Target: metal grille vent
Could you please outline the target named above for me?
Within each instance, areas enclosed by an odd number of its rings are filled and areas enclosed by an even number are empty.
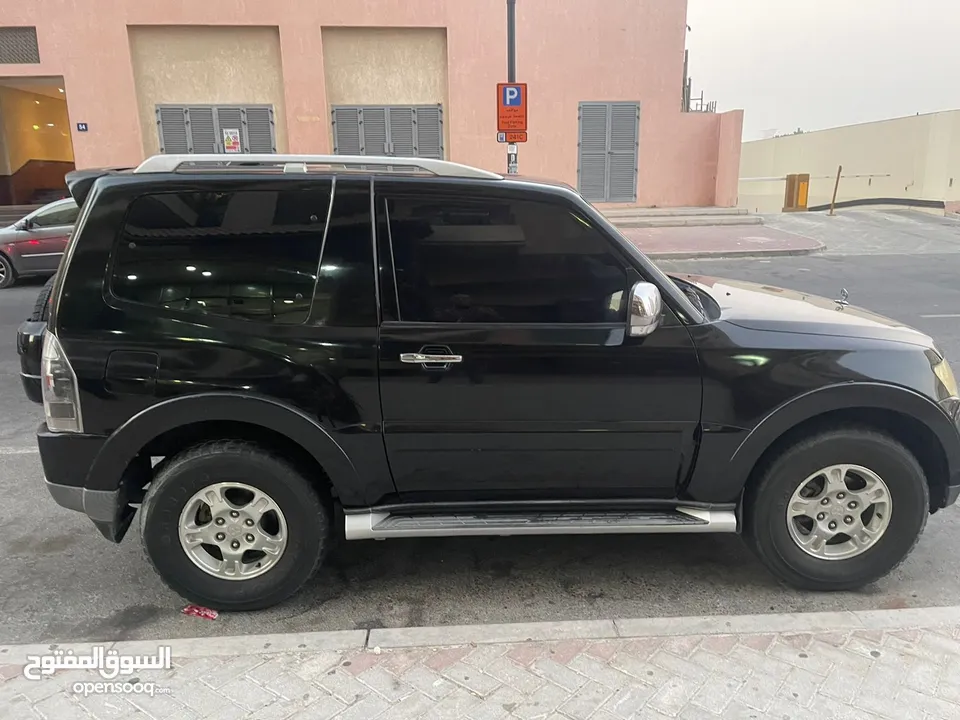
[[[0,27],[0,64],[35,64],[40,62],[36,27]]]

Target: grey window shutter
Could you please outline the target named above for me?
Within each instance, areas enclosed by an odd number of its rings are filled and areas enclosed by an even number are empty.
[[[246,148],[249,153],[276,153],[275,125],[272,106],[252,106],[245,108]]]
[[[609,202],[635,202],[637,193],[638,150],[639,119],[640,109],[637,103],[615,103],[611,104],[610,123],[608,198]]]
[[[241,107],[237,106],[218,106],[215,108],[216,124],[216,142],[218,147],[217,152],[225,152],[225,146],[223,138],[223,130],[228,129],[235,129],[240,132],[241,144],[241,152],[249,152],[243,122],[243,112]]]
[[[345,155],[362,155],[360,115],[359,107],[334,107],[332,111],[332,119],[334,131],[334,153]]]
[[[362,155],[381,156],[387,154],[387,109],[382,107],[365,107],[360,110],[361,143]]]
[[[415,149],[416,143],[415,138],[414,109],[410,107],[387,107],[389,133],[388,142],[388,155],[402,157],[413,157],[417,154]]]
[[[416,132],[415,155],[419,157],[438,159],[443,159],[443,141],[442,106],[419,106],[414,110],[415,116]]]
[[[160,153],[177,153],[182,154],[191,152],[189,140],[187,120],[184,106],[157,106],[156,111],[159,139]]]
[[[608,120],[611,106],[607,103],[580,103],[578,155],[578,189],[586,200],[594,202],[607,200],[608,151]]]
[[[191,106],[186,109],[191,141],[192,153],[217,153],[220,145],[217,141],[217,134],[214,116],[214,108],[210,106]]]

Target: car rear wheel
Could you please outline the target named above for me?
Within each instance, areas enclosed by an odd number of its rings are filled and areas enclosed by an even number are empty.
[[[847,590],[861,587],[888,575],[907,557],[921,536],[929,513],[929,489],[923,470],[911,452],[891,437],[868,429],[844,428],[811,436],[790,447],[761,470],[758,484],[749,488],[745,498],[744,534],[763,563],[780,579],[797,588],[815,590]]]
[[[49,278],[41,289],[30,317],[30,321],[45,321],[48,319],[53,286],[56,279],[56,275]]]
[[[328,512],[315,488],[294,466],[282,458],[250,443],[237,441],[218,441],[195,446],[164,462],[147,491],[141,509],[141,533],[145,551],[161,578],[175,591],[192,602],[219,610],[257,610],[278,604],[298,591],[316,572],[330,544],[330,524]]]
[[[16,281],[16,273],[9,259],[0,252],[0,289],[4,289],[13,285]]]

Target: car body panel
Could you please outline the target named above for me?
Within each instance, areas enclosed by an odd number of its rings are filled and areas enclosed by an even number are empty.
[[[686,327],[666,327],[646,338],[624,338],[624,327],[442,327],[390,322],[381,329],[380,371],[385,443],[399,493],[411,499],[451,500],[462,499],[484,500],[607,497],[675,497],[678,480],[692,456],[701,403],[700,368]],[[464,361],[438,371],[400,362],[399,355],[442,344]]]
[[[704,276],[687,274],[677,276],[709,292],[720,306],[723,320],[753,330],[764,330],[806,334],[888,340],[914,344],[925,348],[933,345],[933,341],[929,336],[902,323],[861,308],[840,302],[815,295],[763,284]],[[838,297],[842,289],[838,288]]]

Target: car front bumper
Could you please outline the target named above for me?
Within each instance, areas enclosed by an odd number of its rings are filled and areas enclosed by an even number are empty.
[[[947,486],[943,498],[943,503],[941,507],[948,507],[956,503],[960,497],[960,468],[955,468],[952,474],[947,480]],[[960,435],[960,398],[954,397],[950,397],[940,401],[939,406],[953,422],[959,437]]]

